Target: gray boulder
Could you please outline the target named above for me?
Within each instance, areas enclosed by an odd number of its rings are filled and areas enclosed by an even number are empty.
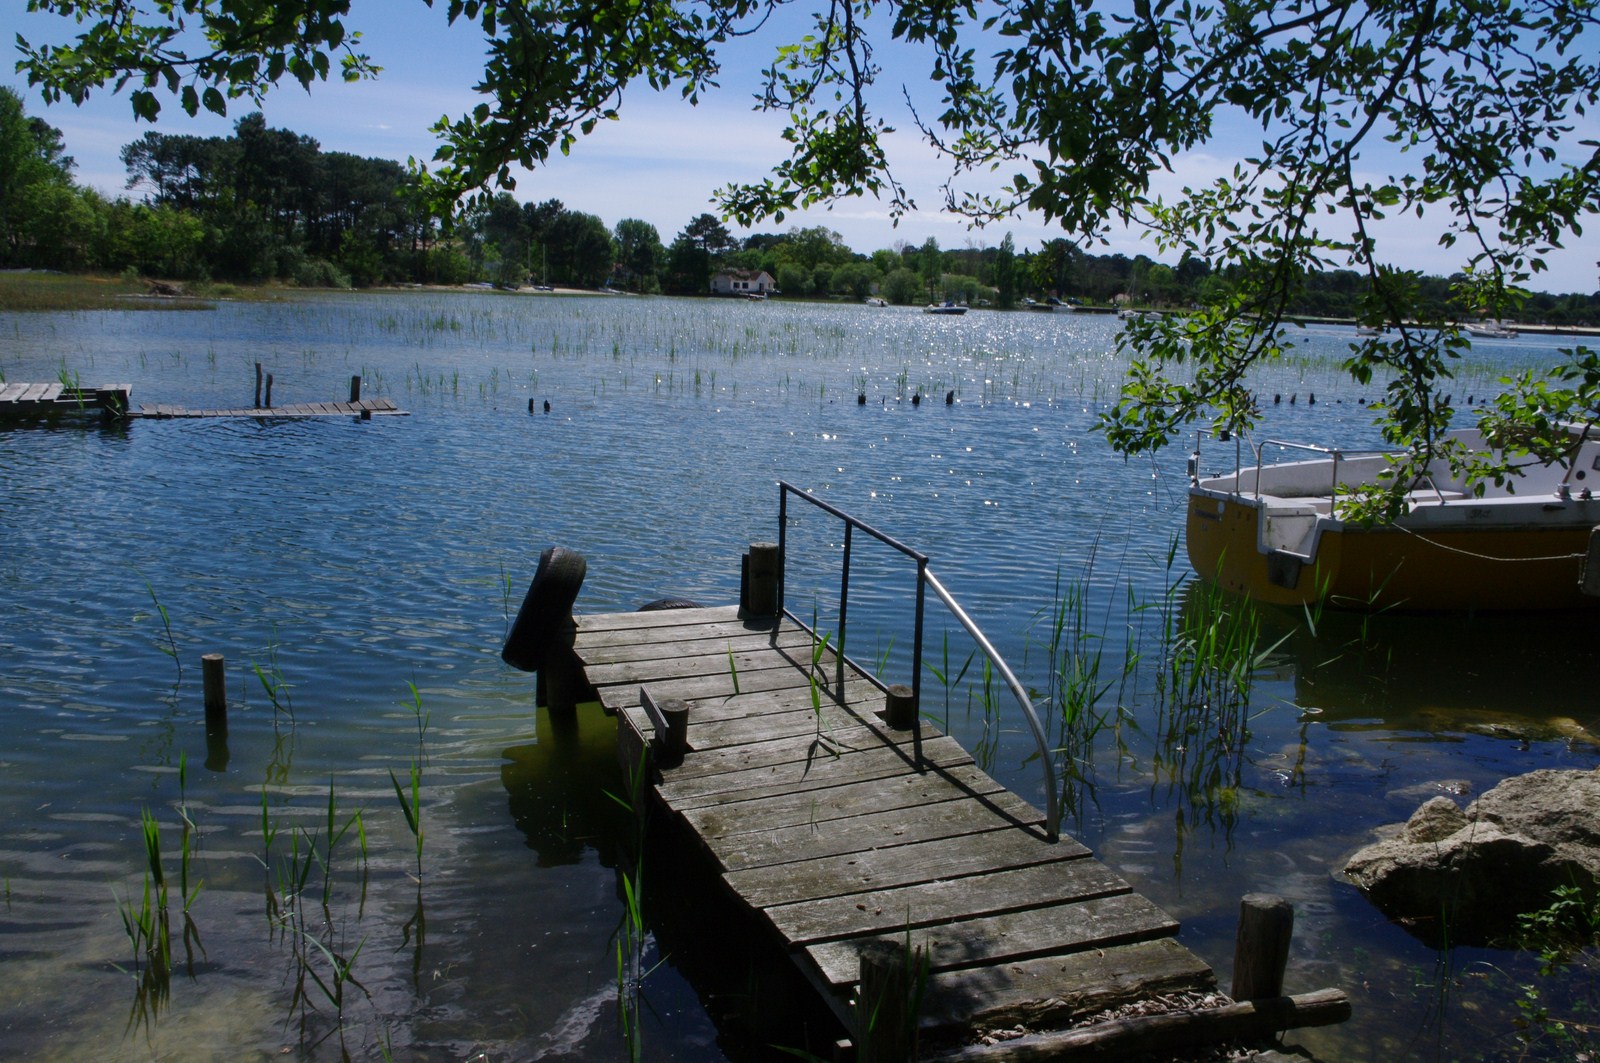
[[[1446,796],[1426,801],[1394,835],[1357,851],[1342,871],[1377,907],[1431,944],[1490,944],[1507,941],[1515,934],[1518,915],[1548,906],[1555,888],[1575,885],[1591,898],[1600,897],[1600,771],[1542,770],[1505,780],[1462,810]]]

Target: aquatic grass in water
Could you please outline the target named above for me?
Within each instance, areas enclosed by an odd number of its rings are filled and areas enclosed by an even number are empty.
[[[165,607],[160,601],[150,580],[144,579],[148,595],[162,624],[165,642],[158,645],[159,649],[173,660],[177,671],[177,679],[181,683],[182,675],[182,666],[175,637],[172,629],[170,617]]]
[[[643,908],[645,838],[648,822],[643,789],[649,775],[649,749],[647,744],[641,749],[638,761],[627,769],[628,794],[626,798],[606,790],[606,797],[624,810],[633,829],[629,851],[631,869],[619,870],[623,892],[623,912],[613,936],[615,964],[615,985],[618,1022],[630,1060],[636,1063],[643,1058],[642,996],[644,981],[667,960],[664,956],[648,969],[644,965],[644,957],[651,940]]]
[[[264,669],[259,663],[252,661],[251,668],[272,706],[275,719],[280,715],[287,716],[292,725],[294,721],[294,709],[289,693],[290,689],[278,660],[278,645],[275,625],[267,647],[268,664]]]

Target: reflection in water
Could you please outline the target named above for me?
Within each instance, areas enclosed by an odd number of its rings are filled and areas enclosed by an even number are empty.
[[[1590,636],[1594,622],[1590,614],[1360,615],[1325,612],[1311,632],[1302,618],[1269,609],[1263,614],[1291,637],[1285,648],[1294,666],[1296,704],[1320,714],[1324,722],[1360,721],[1431,733],[1468,731],[1494,736],[1496,723],[1529,727],[1528,739],[1568,737],[1581,744],[1600,746],[1590,731],[1600,718],[1592,683],[1600,667],[1600,646]]]
[[[616,758],[616,723],[595,703],[585,703],[569,718],[552,717],[547,707],[538,708],[534,726],[536,741],[505,749],[501,777],[508,796],[509,810],[518,829],[525,835],[527,846],[538,853],[538,866],[545,867],[578,863],[586,848],[595,850],[603,867],[617,867],[619,839],[627,834],[620,827],[622,810],[608,794],[626,794],[626,784]]]

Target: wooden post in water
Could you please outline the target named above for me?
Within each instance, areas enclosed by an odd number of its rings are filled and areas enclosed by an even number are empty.
[[[536,699],[541,693],[553,719],[558,716],[573,717],[578,703],[595,699],[593,688],[589,685],[581,663],[572,648],[576,635],[576,623],[569,617],[556,634],[556,642],[550,646],[544,662],[538,669],[540,683],[536,688]]]
[[[1238,1002],[1281,997],[1294,919],[1293,907],[1284,897],[1264,893],[1253,893],[1243,896],[1237,935],[1231,996]]]
[[[228,729],[225,666],[225,657],[217,652],[201,656],[207,752],[206,767],[213,771],[225,771],[229,758],[227,739]]]
[[[361,398],[362,379],[360,375],[352,375],[350,381],[349,402],[354,403],[359,402]]]
[[[272,409],[272,400],[273,374],[269,373],[266,375],[265,396],[265,408]]]
[[[227,705],[224,655],[216,653],[202,655],[202,671],[206,727],[207,733],[227,733]]]
[[[263,368],[261,362],[255,362],[255,387],[254,408],[261,408],[263,376]]]
[[[912,688],[905,684],[894,684],[887,689],[885,701],[885,721],[892,729],[903,730],[912,728],[915,724],[916,705]]]
[[[755,616],[774,616],[778,610],[778,585],[781,561],[778,544],[768,542],[750,543],[748,558],[748,612]]]
[[[863,945],[860,955],[860,975],[856,1003],[856,1042],[858,1063],[907,1063],[914,1058],[916,1047],[916,1016],[910,1013],[912,966],[906,947],[889,942],[877,941]]]

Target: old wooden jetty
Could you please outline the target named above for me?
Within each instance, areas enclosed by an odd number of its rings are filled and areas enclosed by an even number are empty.
[[[1275,1030],[1344,1021],[1350,1006],[1338,990],[1282,997],[1281,983],[1292,916],[1281,902],[1246,899],[1233,995],[1218,992],[1214,970],[1176,939],[1180,925],[1074,840],[1056,835],[1054,801],[1045,813],[995,782],[958,743],[916,715],[914,688],[883,685],[782,607],[782,543],[751,546],[741,605],[574,616],[569,677],[547,662],[549,701],[594,697],[618,717],[618,749],[625,768],[649,762],[649,801],[688,828],[713,863],[730,899],[756,913],[859,1045],[884,1035],[883,1000],[915,1001],[914,1019],[901,1024],[902,1040],[867,1052],[873,1059],[904,1057],[910,1036],[920,1038],[922,1056],[1042,1058],[1076,1045],[1113,1055],[1266,1036]],[[960,610],[914,552],[920,583]],[[1155,1013],[1076,1026],[1128,1008]],[[986,653],[994,650],[963,614],[958,615]],[[893,541],[825,505],[854,529]],[[840,595],[848,594],[849,534]]]
[[[339,401],[299,403],[271,406],[220,408],[188,408],[165,404],[145,404],[130,413],[130,417],[151,419],[228,418],[288,419],[341,416],[368,419],[374,416],[405,416],[405,411],[401,410],[387,397],[346,402]]]
[[[112,384],[95,387],[81,387],[58,382],[40,383],[0,383],[0,419],[8,418],[86,414],[101,416],[121,416],[127,412],[131,386],[127,384]]]
[[[247,417],[261,419],[291,419],[325,417],[355,417],[366,420],[378,415],[403,416],[406,412],[399,409],[388,398],[362,399],[362,378],[359,374],[349,377],[349,401],[306,402],[280,405],[273,404],[272,394],[274,381],[273,374],[264,372],[262,362],[255,365],[255,392],[252,406],[239,408],[213,408],[191,409],[163,404],[143,405],[134,416],[157,419]]]
[[[262,392],[263,376],[258,362],[256,391],[253,406],[190,408],[169,404],[141,404],[136,410],[130,406],[131,384],[116,384],[87,388],[57,383],[0,383],[0,420],[82,413],[129,419],[231,418],[284,419],[327,417],[353,417],[367,420],[375,416],[405,416],[390,398],[361,398],[361,376],[351,376],[349,401],[306,402],[274,405],[272,398],[272,374],[265,374],[265,400]]]

